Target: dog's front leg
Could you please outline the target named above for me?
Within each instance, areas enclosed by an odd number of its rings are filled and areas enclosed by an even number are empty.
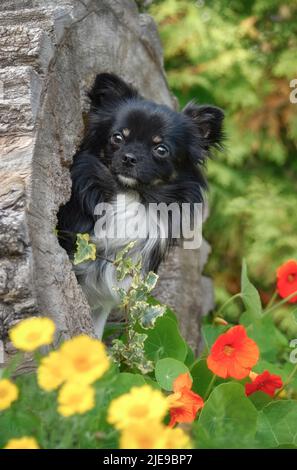
[[[103,334],[107,319],[111,310],[111,308],[100,308],[93,310],[92,311],[92,316],[94,324],[94,327],[97,338],[101,340],[103,336]]]

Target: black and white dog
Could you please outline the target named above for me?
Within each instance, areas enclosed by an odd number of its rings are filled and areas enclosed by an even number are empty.
[[[141,255],[144,273],[150,270],[156,271],[172,242],[173,236],[169,228],[165,238],[161,233],[164,228],[161,222],[155,220],[148,211],[150,204],[166,204],[201,203],[206,185],[202,167],[212,147],[219,146],[222,139],[222,124],[224,115],[221,109],[208,105],[198,106],[191,101],[182,112],[176,112],[164,105],[159,105],[140,96],[137,91],[115,75],[104,73],[98,75],[89,96],[91,101],[88,130],[79,150],[74,159],[71,170],[72,184],[72,193],[70,201],[59,210],[58,221],[60,243],[72,258],[75,248],[76,233],[89,233],[92,241],[96,244],[98,257],[95,261],[86,262],[75,267],[75,272],[93,311],[96,333],[101,338],[107,317],[111,309],[119,302],[113,287],[117,284],[114,265],[107,259],[114,259],[117,253],[132,239],[136,239],[132,255]],[[103,203],[108,203],[113,210],[105,212],[105,230],[117,220],[117,237],[108,237],[100,232],[103,227],[95,229],[98,218],[98,211],[94,208]],[[136,217],[135,204],[142,204],[143,227],[141,237],[126,236],[126,226],[133,226]],[[157,236],[149,237],[148,228],[158,224]]]

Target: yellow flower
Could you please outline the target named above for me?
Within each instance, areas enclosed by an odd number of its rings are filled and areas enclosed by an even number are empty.
[[[119,445],[121,449],[186,449],[190,448],[190,440],[187,434],[182,429],[178,428],[173,429],[166,427],[161,423],[157,422],[143,422],[135,423],[122,431],[120,438]]]
[[[26,437],[10,439],[4,448],[5,449],[39,449],[40,447],[35,439],[36,438],[24,436]]]
[[[64,359],[62,355],[59,351],[51,351],[50,354],[42,359],[37,371],[37,378],[39,386],[44,390],[48,391],[52,391],[58,387],[64,382],[65,378],[65,370],[66,364]]]
[[[167,427],[164,432],[162,436],[163,442],[162,448],[165,449],[190,449],[191,447],[191,442],[189,436],[180,428],[171,428]]]
[[[162,420],[168,410],[168,403],[166,399],[159,390],[156,390],[147,385],[140,387],[133,387],[130,392],[122,395],[111,402],[108,412],[108,422],[120,430],[128,427],[132,424],[136,424],[140,421],[146,422],[158,422]]]
[[[3,410],[9,407],[10,407],[11,403],[17,399],[18,397],[18,389],[14,383],[7,379],[4,379],[0,380],[0,410]]]
[[[139,423],[134,423],[128,427],[123,430],[120,437],[119,446],[122,449],[162,449],[164,429],[166,427],[159,422],[149,422],[149,426],[147,422]]]
[[[95,405],[95,391],[93,387],[89,385],[68,382],[62,386],[58,396],[58,412],[62,415],[66,417],[70,416],[77,413],[82,414],[92,409]]]
[[[109,367],[110,361],[106,353],[105,347],[101,341],[93,339],[85,335],[81,335],[71,339],[63,344],[60,350],[62,356],[65,361],[64,371],[66,380],[69,381],[77,381],[84,384],[91,384],[102,376]]]
[[[14,327],[10,331],[10,338],[12,342],[16,348],[25,351],[32,351],[44,345],[50,345],[53,341],[55,329],[55,324],[51,319],[42,317],[31,317],[20,322]]]

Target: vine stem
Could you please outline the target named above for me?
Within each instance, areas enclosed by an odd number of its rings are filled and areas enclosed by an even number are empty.
[[[278,294],[277,291],[278,290],[275,290],[267,305],[266,304],[266,308],[265,311],[269,309],[274,304]]]
[[[286,303],[295,296],[297,295],[297,290],[290,294],[290,295],[283,299],[279,302],[278,303],[273,305],[271,308],[267,309],[263,315],[264,316],[265,316],[278,308],[282,305]]]
[[[242,294],[240,293],[238,293],[236,294],[231,297],[225,302],[224,303],[220,308],[217,313],[217,315],[218,317],[221,312],[222,314],[222,312],[228,304],[232,302],[237,298],[242,298]]]
[[[206,392],[205,395],[204,401],[206,401],[208,398],[213,388],[214,384],[216,380],[216,376],[214,373],[213,376],[210,382]]]
[[[289,375],[287,379],[283,385],[278,391],[275,395],[275,398],[279,396],[282,391],[289,385],[297,372],[297,362],[296,364],[290,375]]]

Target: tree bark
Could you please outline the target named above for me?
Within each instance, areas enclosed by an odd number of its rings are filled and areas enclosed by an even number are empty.
[[[66,338],[81,332],[94,335],[89,307],[76,280],[66,253],[59,245],[55,232],[58,207],[69,199],[71,187],[69,167],[84,130],[84,117],[88,108],[87,93],[97,73],[105,71],[115,72],[134,85],[146,97],[173,107],[175,102],[168,89],[164,73],[161,47],[155,24],[149,15],[139,13],[135,2],[131,0],[8,0],[0,5],[0,197],[0,333],[6,354],[12,350],[7,334],[10,327],[21,319],[34,315],[47,315],[56,322],[58,333],[57,338]],[[202,308],[201,294],[202,285],[198,254],[182,253],[178,251],[169,257],[169,271],[162,271],[158,291],[160,296],[178,309],[185,332],[197,331]],[[192,289],[196,289],[197,298],[191,298]],[[199,339],[197,335],[192,340],[194,346]]]

